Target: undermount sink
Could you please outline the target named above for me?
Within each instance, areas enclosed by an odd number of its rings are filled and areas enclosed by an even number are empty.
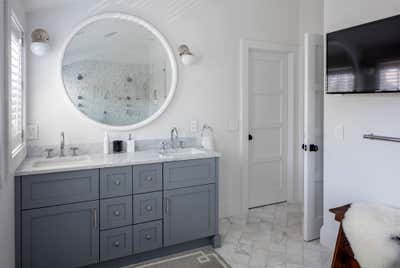
[[[185,149],[180,149],[168,150],[164,152],[160,152],[160,156],[165,157],[175,157],[191,155],[205,154],[206,152],[200,149],[194,148],[183,148]]]
[[[35,168],[56,167],[60,167],[67,166],[72,164],[76,165],[77,164],[85,164],[90,160],[90,156],[78,156],[74,157],[60,157],[35,161],[32,166]]]

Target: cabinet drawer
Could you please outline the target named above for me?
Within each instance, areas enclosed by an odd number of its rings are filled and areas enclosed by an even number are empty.
[[[132,167],[117,167],[115,168],[108,168],[100,170],[100,194],[101,198],[107,198],[128,195],[132,194]]]
[[[162,190],[162,164],[153,164],[149,165],[140,165],[134,166],[133,171],[133,190],[134,194],[150,192],[158,191]]]
[[[100,260],[105,261],[123,257],[128,256],[133,254],[133,246],[132,225],[127,227],[119,228],[105,231],[101,231],[100,236]]]
[[[134,242],[134,254],[136,254],[152,250],[157,249],[162,247],[162,222],[157,220],[156,222],[152,222],[135,225],[133,228],[134,232],[133,236]]]
[[[134,214],[134,224],[139,223],[157,220],[162,218],[162,192],[157,192],[153,193],[134,195],[133,207],[134,206],[133,212]]]
[[[132,196],[127,196],[125,197],[115,198],[109,199],[105,199],[100,201],[100,227],[102,230],[107,229],[115,228],[132,224]]]
[[[209,159],[204,159],[183,161],[166,163],[165,162],[163,170],[164,176],[164,189],[172,189],[207,184],[216,182],[217,173],[216,175],[216,162],[214,158]]]
[[[27,209],[66,204],[77,202],[95,200],[99,198],[99,171],[97,170],[90,170],[47,174],[26,176],[22,177],[22,208]]]

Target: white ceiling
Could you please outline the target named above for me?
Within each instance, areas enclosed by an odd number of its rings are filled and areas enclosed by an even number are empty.
[[[55,6],[62,5],[66,3],[77,1],[85,1],[83,0],[22,0],[22,2],[23,2],[27,12],[30,12],[39,9],[55,7]]]

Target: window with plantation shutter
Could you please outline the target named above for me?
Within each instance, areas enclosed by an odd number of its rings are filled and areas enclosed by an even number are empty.
[[[327,76],[327,81],[328,91],[338,92],[342,91],[346,92],[354,90],[355,82],[355,78],[354,73],[353,73],[351,68],[342,68],[334,70],[330,70]]]
[[[23,39],[24,33],[18,21],[12,15],[10,24],[9,53],[9,96],[10,138],[11,151],[12,155],[16,154],[23,145],[23,128],[24,102],[23,98],[24,94],[24,48]]]
[[[386,91],[396,91],[400,90],[400,61],[395,61],[397,62],[392,62],[381,64],[379,72],[379,90]]]

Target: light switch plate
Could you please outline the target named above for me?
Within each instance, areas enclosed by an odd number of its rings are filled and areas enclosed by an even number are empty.
[[[27,130],[26,132],[28,141],[29,140],[35,140],[39,139],[39,128],[38,124],[28,124],[27,126]]]
[[[341,124],[340,124],[336,126],[334,130],[334,135],[337,140],[342,141],[344,140],[344,126]]]
[[[228,131],[235,132],[239,130],[239,121],[234,119],[230,119],[229,121],[228,119],[228,125],[227,127]]]

